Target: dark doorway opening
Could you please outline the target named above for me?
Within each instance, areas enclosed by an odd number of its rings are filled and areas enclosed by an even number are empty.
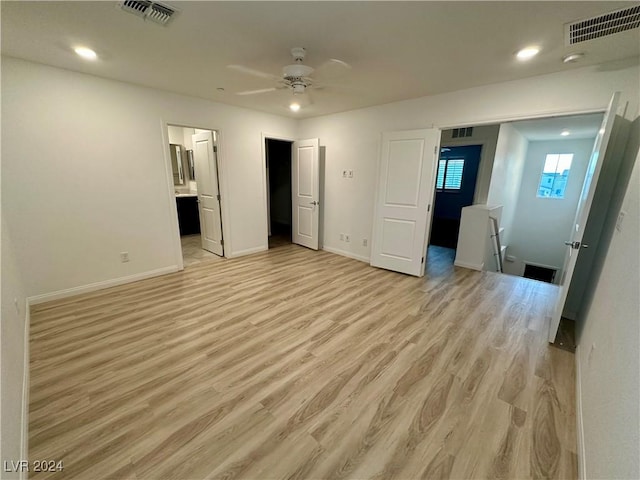
[[[523,277],[545,282],[549,283],[553,283],[556,275],[556,269],[534,265],[528,264],[525,263],[525,267]]]
[[[292,235],[292,142],[273,139],[265,139],[266,168],[268,183],[267,195],[269,230],[269,248],[291,243]]]
[[[430,243],[432,245],[455,249],[457,246],[462,208],[473,204],[474,196],[482,146],[477,144],[468,146],[454,146],[442,148],[438,163],[438,168],[436,178],[436,189]]]

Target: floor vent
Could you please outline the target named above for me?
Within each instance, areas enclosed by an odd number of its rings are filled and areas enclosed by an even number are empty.
[[[131,13],[145,20],[148,20],[161,25],[167,25],[177,12],[175,8],[156,2],[145,0],[125,0],[117,3],[117,7],[129,13]]]
[[[640,27],[640,6],[633,7],[620,10],[596,17],[591,18],[576,22],[565,24],[565,44],[568,46],[587,41],[611,35],[632,29]]]

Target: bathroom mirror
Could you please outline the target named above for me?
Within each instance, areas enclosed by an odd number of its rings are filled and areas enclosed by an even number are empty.
[[[183,161],[182,154],[182,146],[177,144],[170,144],[171,161],[174,185],[185,185],[185,178]]]
[[[195,181],[195,168],[194,161],[193,150],[187,150],[188,165],[190,180]]]

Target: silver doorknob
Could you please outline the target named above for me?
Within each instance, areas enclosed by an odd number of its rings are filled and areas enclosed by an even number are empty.
[[[310,205],[315,205],[313,206],[319,205],[319,202],[315,201],[310,202]]]
[[[565,241],[564,244],[568,246],[570,246],[574,249],[578,250],[581,246],[583,248],[587,248],[590,246],[586,244],[581,244],[581,242],[577,241],[572,242],[570,241]]]

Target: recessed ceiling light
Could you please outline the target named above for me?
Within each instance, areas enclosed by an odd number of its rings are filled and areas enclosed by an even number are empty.
[[[539,53],[540,49],[538,46],[528,46],[518,51],[516,55],[519,60],[528,60],[530,59]]]
[[[560,134],[562,136],[568,136],[570,135],[570,131],[569,131],[565,129],[566,130],[562,130]]]
[[[217,89],[215,90],[222,92],[226,90],[222,87],[217,87]]]
[[[573,53],[567,55],[562,58],[563,63],[574,63],[581,59],[585,55],[582,53]]]
[[[293,111],[296,112],[300,110],[300,104],[296,103],[292,103],[289,108]]]
[[[75,53],[84,58],[88,60],[94,60],[98,57],[97,56],[96,52],[86,47],[75,47],[74,49]]]

